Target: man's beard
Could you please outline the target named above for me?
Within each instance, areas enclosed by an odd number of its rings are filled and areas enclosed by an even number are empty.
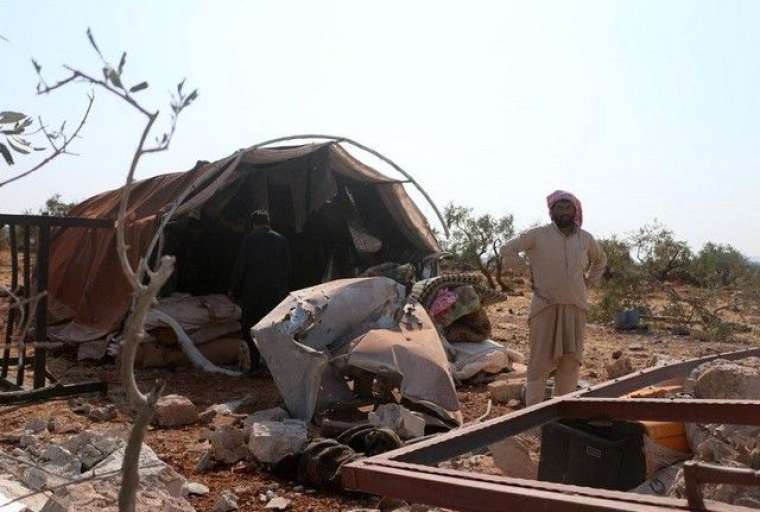
[[[554,222],[556,223],[559,228],[566,228],[574,226],[574,217],[571,215],[560,215],[553,218]]]

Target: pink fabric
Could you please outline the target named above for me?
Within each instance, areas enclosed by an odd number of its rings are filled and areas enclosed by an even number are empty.
[[[582,226],[583,220],[582,205],[579,199],[571,193],[563,190],[556,190],[547,197],[547,205],[550,210],[559,200],[567,200],[574,204],[576,212],[574,220],[575,225],[579,228]]]
[[[449,311],[452,306],[457,302],[458,298],[457,294],[448,288],[444,288],[439,290],[430,306],[430,311],[431,315],[434,319]]]

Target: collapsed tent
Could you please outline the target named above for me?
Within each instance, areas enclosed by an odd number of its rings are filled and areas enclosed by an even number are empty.
[[[126,230],[129,258],[134,266],[148,248],[161,220],[188,187],[192,187],[166,229],[162,252],[177,257],[176,271],[162,294],[183,293],[206,295],[227,292],[231,272],[250,212],[257,209],[269,210],[273,228],[288,238],[292,252],[291,289],[301,289],[332,279],[354,277],[368,267],[389,261],[409,261],[421,266],[426,256],[441,251],[427,221],[403,188],[403,181],[390,179],[352,156],[337,140],[324,143],[272,148],[253,147],[212,163],[200,162],[190,171],[160,175],[135,183],[130,193]],[[118,330],[129,308],[131,291],[118,262],[115,231],[99,229],[63,229],[55,234],[51,248],[49,293],[51,318],[58,324],[50,333],[59,340],[77,342],[98,339]],[[121,188],[92,197],[74,208],[69,215],[92,218],[117,218]]]

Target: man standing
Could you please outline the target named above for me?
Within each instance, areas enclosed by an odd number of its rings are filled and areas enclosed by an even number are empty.
[[[250,218],[252,227],[251,231],[244,237],[236,263],[232,273],[230,295],[241,306],[242,312],[241,321],[242,335],[250,350],[251,362],[251,371],[259,367],[259,352],[253,343],[251,336],[251,328],[277,305],[287,295],[290,266],[290,259],[288,243],[284,237],[271,229],[268,211],[258,210],[252,213]]]
[[[526,405],[533,405],[543,400],[547,378],[554,372],[555,378],[555,396],[575,391],[583,356],[586,314],[588,308],[587,287],[597,285],[606,267],[606,256],[592,236],[581,228],[583,218],[581,203],[573,194],[559,190],[546,197],[552,223],[530,230],[507,242],[500,251],[505,265],[513,267],[520,261],[519,253],[524,253],[530,269],[533,294],[529,316],[530,338],[530,354],[527,373]]]

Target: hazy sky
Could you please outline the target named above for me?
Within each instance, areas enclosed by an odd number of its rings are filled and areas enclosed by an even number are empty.
[[[174,1],[114,2],[0,0],[0,33],[11,41],[0,41],[0,110],[12,109],[42,115],[49,123],[74,122],[86,106],[86,86],[74,86],[46,98],[33,95],[36,79],[28,57],[35,56],[50,81],[65,74],[59,66],[66,63],[98,72],[101,64],[87,43],[84,30],[91,26],[102,50],[116,62],[122,50],[128,51],[126,78],[131,83],[149,79],[151,88],[139,94],[147,105],[168,106],[168,93],[183,76],[200,91],[200,99],[183,117],[171,152],[146,158],[139,177],[190,168],[198,159],[213,160],[265,139],[301,132],[347,135],[386,154],[414,175],[442,207],[448,200],[474,207],[477,212],[514,213],[518,227],[546,218],[544,196],[557,187],[574,191],[584,202],[587,229],[598,236],[628,232],[657,217],[698,248],[707,240],[732,244],[749,255],[760,256],[760,56],[760,2],[705,1],[403,2]],[[78,200],[120,185],[138,136],[141,118],[102,91],[97,91],[92,116],[75,148],[82,156],[64,158],[29,179],[0,189],[0,211],[12,212],[38,207],[57,191],[67,200]],[[33,162],[26,158],[12,169],[18,172]]]

